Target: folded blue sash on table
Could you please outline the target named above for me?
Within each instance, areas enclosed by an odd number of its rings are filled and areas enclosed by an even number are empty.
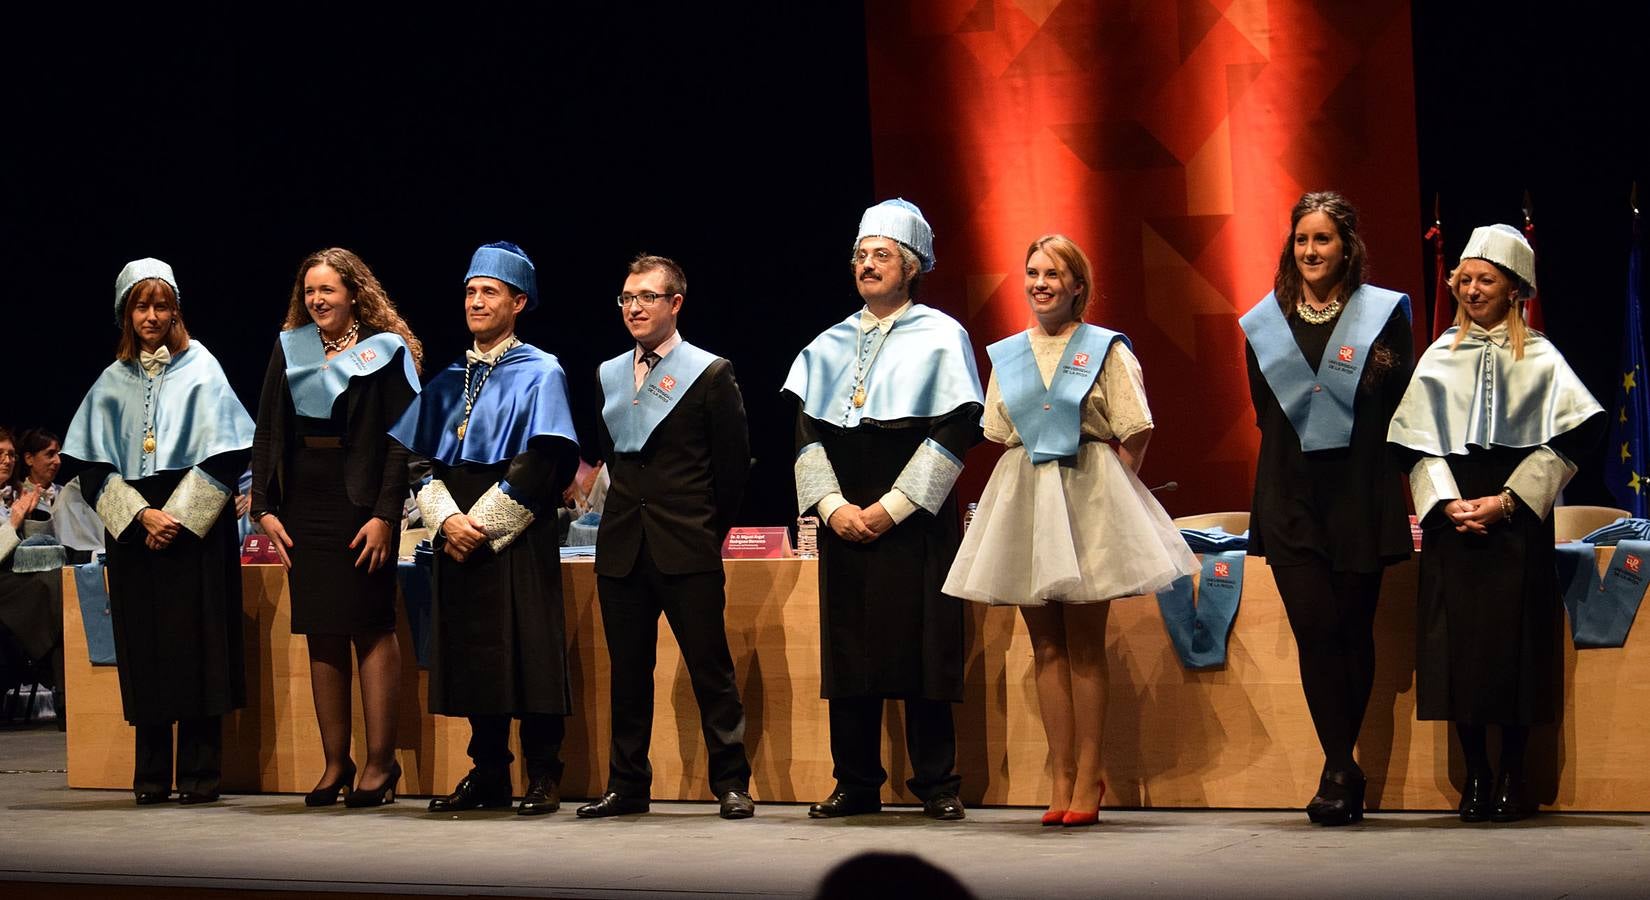
[[[1209,529],[1180,529],[1189,548],[1203,556],[1201,574],[1195,586],[1192,576],[1183,576],[1156,596],[1165,628],[1184,667],[1192,670],[1224,665],[1227,655],[1227,642],[1241,597],[1248,531],[1234,535],[1217,526]]]
[[[1650,559],[1650,540],[1623,539],[1618,542],[1608,570],[1601,580],[1595,564],[1595,545],[1584,540],[1560,545],[1556,548],[1555,565],[1571,627],[1573,643],[1577,649],[1618,648],[1624,645],[1650,579],[1650,572],[1640,571]]]

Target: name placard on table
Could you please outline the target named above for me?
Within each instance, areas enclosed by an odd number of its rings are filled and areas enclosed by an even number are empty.
[[[737,527],[730,530],[722,549],[723,559],[780,559],[794,556],[787,526],[772,527]]]

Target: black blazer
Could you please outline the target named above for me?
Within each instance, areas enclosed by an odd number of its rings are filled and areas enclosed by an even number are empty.
[[[597,537],[595,569],[600,576],[623,577],[631,573],[644,539],[654,565],[665,574],[685,574],[721,570],[721,544],[734,522],[749,474],[750,450],[744,407],[731,362],[718,358],[706,369],[653,431],[641,452],[616,454],[605,420],[598,416],[598,446],[611,481]],[[606,405],[598,377],[598,409]]]

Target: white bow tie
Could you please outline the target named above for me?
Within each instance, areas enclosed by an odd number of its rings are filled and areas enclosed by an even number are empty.
[[[169,363],[172,357],[168,348],[163,344],[155,352],[140,351],[139,358],[140,367],[151,377],[157,376]]]

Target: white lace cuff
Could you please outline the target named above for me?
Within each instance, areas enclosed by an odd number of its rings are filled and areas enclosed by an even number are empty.
[[[1523,459],[1508,478],[1505,486],[1516,494],[1520,500],[1543,520],[1547,518],[1558,494],[1576,473],[1577,467],[1563,456],[1548,446],[1542,445]]]
[[[176,519],[182,527],[199,537],[206,537],[232,495],[227,488],[198,467],[187,472],[168,498],[162,509]]]
[[[511,498],[498,483],[486,491],[469,510],[468,515],[488,536],[488,544],[495,553],[500,553],[534,522],[535,516],[529,509]]]
[[[1460,499],[1460,492],[1446,460],[1433,456],[1424,456],[1412,467],[1409,477],[1411,490],[1418,522],[1424,520],[1432,508],[1439,503]]]
[[[934,514],[938,513],[962,469],[962,462],[930,437],[920,445],[895,481],[893,487],[918,506]]]
[[[829,459],[821,443],[815,442],[804,447],[797,455],[794,466],[799,515],[817,505],[821,499],[833,494],[841,495],[840,487]],[[821,509],[822,520],[826,518],[825,511]]]
[[[108,532],[118,540],[141,511],[149,506],[141,494],[129,485],[117,474],[111,474],[106,481],[98,497],[95,509]]]
[[[460,512],[443,482],[438,479],[433,479],[418,491],[416,498],[424,524],[430,531],[432,535],[440,535],[442,525],[447,518]]]
[[[4,563],[11,555],[21,541],[16,531],[8,520],[0,524],[0,563]]]

